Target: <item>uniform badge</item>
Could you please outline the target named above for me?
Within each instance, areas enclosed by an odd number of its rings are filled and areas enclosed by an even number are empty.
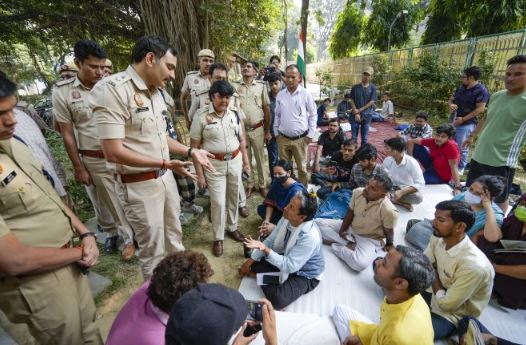
[[[198,79],[194,79],[194,84],[199,84],[199,80]]]
[[[75,99],[80,99],[81,97],[81,95],[79,91],[78,90],[74,90],[73,92],[72,90],[72,98]]]
[[[144,106],[144,102],[141,97],[137,92],[134,96],[134,100],[137,106],[141,108]]]
[[[210,124],[212,123],[214,119],[213,118],[212,116],[208,115],[207,114],[206,119],[207,123]]]

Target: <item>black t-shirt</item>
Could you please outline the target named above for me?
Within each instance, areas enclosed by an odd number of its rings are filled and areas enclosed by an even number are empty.
[[[340,130],[332,140],[329,135],[329,131],[328,130],[321,134],[318,140],[318,145],[323,146],[322,153],[322,157],[331,156],[336,152],[341,150],[341,146],[345,138],[343,132]]]
[[[349,181],[351,171],[353,167],[358,161],[355,155],[350,161],[346,161],[343,159],[343,155],[341,151],[337,151],[330,159],[335,163],[337,172],[337,181]],[[333,165],[332,163],[328,165]]]

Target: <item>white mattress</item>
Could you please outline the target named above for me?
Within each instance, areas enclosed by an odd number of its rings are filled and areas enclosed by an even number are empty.
[[[345,304],[355,309],[372,320],[379,321],[379,307],[383,298],[383,292],[373,279],[372,266],[359,273],[353,271],[341,261],[324,246],[326,269],[321,282],[315,290],[302,297],[287,307],[278,320],[294,326],[290,327],[278,327],[280,344],[292,344],[297,342],[287,342],[291,334],[308,325],[312,317],[321,316],[319,329],[321,334],[329,334],[331,330],[327,323],[334,307],[339,304]],[[526,310],[513,310],[490,304],[484,311],[480,318],[481,322],[494,334],[508,340],[520,343],[526,343]],[[395,244],[404,244],[405,227],[408,220],[415,218],[433,218],[436,203],[452,198],[452,189],[446,185],[427,185],[423,191],[424,201],[411,213],[400,208],[399,218],[395,230]],[[254,278],[243,278],[238,290],[248,299],[256,299],[264,297],[261,289],[257,286]],[[335,329],[331,328],[336,338],[326,337],[324,344],[338,344]],[[291,313],[308,314],[300,317]],[[299,319],[301,323],[288,321],[289,319],[294,320]],[[335,338],[337,342],[332,342]]]

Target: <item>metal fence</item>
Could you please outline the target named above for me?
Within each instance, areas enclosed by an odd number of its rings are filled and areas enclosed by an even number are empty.
[[[520,54],[526,54],[526,29],[515,31],[435,44],[396,50],[341,59],[336,61],[310,64],[307,65],[307,81],[314,83],[320,83],[316,75],[318,71],[329,72],[332,76],[331,86],[350,86],[360,81],[363,68],[367,66],[374,66],[373,61],[376,57],[386,58],[390,65],[389,72],[398,72],[405,66],[410,66],[415,63],[424,52],[428,52],[438,55],[439,59],[458,67],[459,71],[472,65],[476,65],[482,52],[487,52],[493,56],[495,67],[491,76],[485,79],[488,87],[493,90],[503,89],[503,78],[506,68],[506,61],[513,56]]]

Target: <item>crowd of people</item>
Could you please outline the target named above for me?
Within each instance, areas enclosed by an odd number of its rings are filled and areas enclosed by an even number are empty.
[[[520,54],[508,60],[504,89],[491,95],[480,81],[480,68],[473,66],[463,70],[462,83],[449,100],[450,122],[432,129],[426,111],[416,112],[414,123],[384,141],[382,149],[367,142],[371,122],[394,119],[395,109],[388,93],[384,92],[382,112],[376,113],[377,89],[373,82],[374,68],[364,67],[360,83],[353,86],[332,115],[327,111],[332,99],[324,99],[318,108],[311,94],[302,85],[301,69],[293,63],[281,71],[279,56],[273,56],[267,68],[232,53],[226,65],[215,61],[215,53],[205,48],[197,55],[198,71],[188,72],[181,89],[180,105],[190,137],[190,147],[183,144],[173,127],[176,104],[166,89],[177,68],[177,53],[159,36],[144,36],[134,44],[128,69],[114,74],[106,52],[98,43],[83,39],[74,45],[74,64],[61,70],[65,75],[53,88],[53,114],[77,182],[84,184],[94,208],[99,229],[106,234],[105,253],[117,252],[120,242],[123,261],[138,256],[144,284],[125,304],[112,325],[106,344],[250,344],[261,329],[266,345],[278,344],[275,310],[281,310],[319,286],[325,269],[324,245],[353,270],[360,272],[373,265],[374,280],[385,293],[379,325],[347,306],[338,304],[331,316],[342,344],[432,344],[434,340],[464,335],[474,323],[492,343],[512,344],[491,334],[478,319],[493,294],[504,307],[526,308],[526,258],[524,253],[506,252],[500,240],[526,241],[526,199],[523,195],[508,214],[509,195],[520,152],[526,137],[526,56]],[[0,72],[0,309],[13,325],[25,324],[38,344],[103,344],[86,275],[100,257],[94,234],[69,209],[62,170],[46,146],[38,121],[17,98],[17,85]],[[198,213],[204,210],[195,203],[196,191],[209,195],[213,256],[223,256],[226,235],[243,247],[246,260],[239,268],[240,276],[262,276],[264,300],[246,301],[240,293],[219,284],[207,283],[213,272],[205,255],[184,249],[181,210]],[[400,209],[411,212],[425,199],[425,184],[449,184],[454,198],[437,203],[434,220],[413,220],[408,223],[406,241],[416,248],[393,243]],[[238,226],[238,216],[248,216],[247,201],[256,189],[264,199],[256,211],[262,220],[256,237],[243,235]],[[319,205],[344,190],[351,194],[343,219],[317,218]],[[309,169],[308,147],[316,139],[317,126],[329,127],[317,140],[314,161]],[[345,120],[351,124],[350,138],[339,125]],[[468,165],[468,149],[476,137],[477,143]],[[469,170],[465,185],[460,181],[464,170]],[[379,149],[388,155],[380,162]]]

